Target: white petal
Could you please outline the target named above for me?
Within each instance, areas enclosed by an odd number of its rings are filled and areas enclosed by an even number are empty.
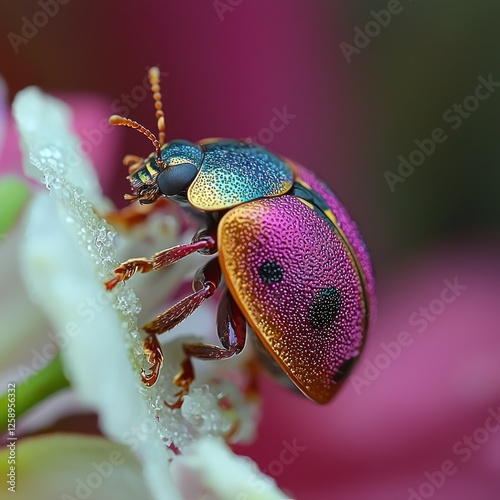
[[[230,451],[223,441],[217,438],[206,437],[198,441],[186,449],[183,455],[177,456],[172,463],[172,468],[175,479],[184,498],[203,498],[209,500],[232,500],[236,499],[255,500],[283,500],[287,497],[277,488],[275,481],[261,473],[255,464],[249,458],[237,456]]]
[[[99,411],[101,429],[110,437],[120,442],[128,440],[135,429],[144,429],[146,421],[151,419],[145,399],[141,396],[137,373],[131,366],[127,335],[119,316],[111,305],[102,285],[95,278],[91,264],[59,219],[58,207],[48,195],[36,195],[27,228],[28,242],[24,249],[23,262],[26,281],[48,316],[52,318],[60,337],[61,352],[64,359],[68,377],[84,402],[89,403]],[[157,477],[155,483],[161,483],[164,492],[155,498],[170,498],[174,495],[167,466],[169,454],[159,440],[148,439],[136,441],[137,452],[144,458],[145,472]]]
[[[47,156],[47,161],[54,171],[55,176],[63,175],[72,184],[81,188],[84,195],[98,210],[106,210],[109,206],[102,197],[102,191],[96,175],[88,158],[81,150],[79,141],[75,135],[71,133],[70,123],[72,116],[71,109],[61,101],[44,94],[36,87],[28,87],[17,95],[13,104],[13,112],[21,138],[21,144],[26,151],[29,143],[29,149],[43,152],[46,146],[55,146],[54,157]],[[25,156],[24,161],[24,169],[27,175],[36,179],[43,183],[47,183],[47,179],[39,169]],[[65,169],[62,173],[57,167],[57,161],[63,154],[65,159]]]
[[[39,499],[43,500],[56,499],[90,498],[94,500],[135,500],[140,499],[151,500],[152,496],[148,492],[142,473],[141,465],[127,447],[101,438],[68,434],[51,434],[53,435],[27,438],[17,442],[15,450],[15,496],[24,499]],[[6,478],[9,449],[4,447],[0,456],[1,461],[2,478]],[[2,487],[2,495],[10,484],[3,482]]]
[[[44,357],[42,350],[47,344],[52,344],[52,355],[54,351],[54,342],[50,342],[48,335],[52,328],[40,309],[33,304],[22,281],[19,257],[19,251],[25,239],[24,232],[24,224],[19,223],[14,226],[0,244],[0,274],[2,278],[2,284],[0,292],[0,315],[3,333],[0,337],[0,367],[4,370],[9,370],[8,379],[13,380],[20,380],[40,369],[43,365]],[[35,359],[33,351],[40,353],[42,361]]]

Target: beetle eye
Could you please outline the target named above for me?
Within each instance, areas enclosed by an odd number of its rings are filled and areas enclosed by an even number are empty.
[[[166,196],[174,196],[186,190],[195,178],[198,172],[198,168],[194,165],[190,163],[183,163],[181,164],[169,166],[158,175],[157,180],[158,186],[162,194]]]

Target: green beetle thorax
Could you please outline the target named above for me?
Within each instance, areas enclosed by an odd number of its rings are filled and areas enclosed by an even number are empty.
[[[189,202],[196,208],[203,211],[217,211],[227,209],[258,198],[278,196],[284,194],[290,190],[294,180],[294,173],[288,164],[282,159],[258,145],[242,141],[226,140],[220,140],[200,145],[204,152],[204,156],[199,173],[188,189],[187,193]]]

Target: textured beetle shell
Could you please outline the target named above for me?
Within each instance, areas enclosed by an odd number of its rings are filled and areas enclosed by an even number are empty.
[[[337,229],[297,197],[288,195],[255,200],[235,207],[225,214],[218,228],[219,256],[229,288],[253,329],[269,352],[303,393],[318,403],[327,403],[338,389],[346,371],[361,351],[368,324],[370,296],[373,292],[373,275],[368,254],[356,227],[334,195],[310,173],[301,167],[297,167],[298,176],[321,194],[332,210],[338,225]]]
[[[301,180],[308,184],[311,188],[322,196],[325,200],[335,216],[338,226],[342,231],[346,237],[356,256],[364,276],[367,293],[367,299],[369,302],[369,312],[372,322],[376,313],[376,304],[375,281],[371,258],[357,226],[343,205],[339,200],[324,183],[317,179],[313,173],[301,166],[295,165],[297,171]]]
[[[207,211],[223,210],[260,197],[278,196],[285,193],[291,188],[293,181],[293,173],[289,166],[280,158],[258,145],[249,143],[230,140],[222,140],[201,145],[205,153],[199,174],[188,190],[188,198],[190,203],[200,210]]]

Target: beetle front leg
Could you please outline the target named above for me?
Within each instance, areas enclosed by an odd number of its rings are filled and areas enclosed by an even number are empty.
[[[177,246],[163,250],[155,254],[150,258],[136,258],[127,260],[114,270],[116,276],[105,283],[106,289],[111,291],[119,282],[126,281],[138,272],[145,273],[155,270],[160,270],[197,251],[207,254],[213,253],[216,249],[216,243],[215,239],[204,231],[197,233],[191,243]]]
[[[129,176],[134,174],[136,172],[142,167],[144,160],[144,159],[136,155],[131,155],[129,154],[125,156],[123,160],[123,164],[127,167],[128,167],[128,172]]]
[[[144,347],[145,351],[148,355],[148,361],[152,364],[149,374],[143,371],[141,375],[143,381],[145,385],[150,386],[154,384],[157,380],[163,359],[161,348],[156,336],[174,328],[191,314],[208,298],[213,295],[220,283],[221,279],[221,272],[219,263],[217,257],[208,262],[205,266],[199,269],[195,275],[193,282],[193,286],[194,292],[190,295],[181,300],[156,318],[143,326],[143,329],[148,335],[144,343]]]

